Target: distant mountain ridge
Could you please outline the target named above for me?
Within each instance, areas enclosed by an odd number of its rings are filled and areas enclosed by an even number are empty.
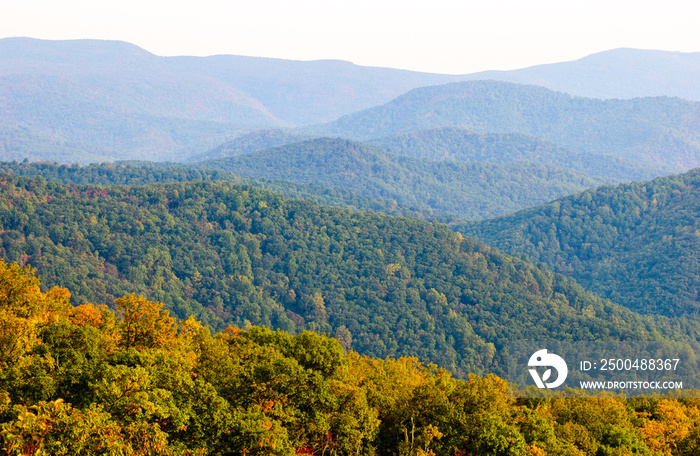
[[[700,102],[700,52],[687,53],[623,48],[619,48],[593,54],[574,61],[546,64],[508,71],[487,71],[465,75],[463,79],[470,80],[489,79],[542,86],[554,90],[580,96],[606,99],[611,98],[630,98],[656,96],[666,96],[677,97]]]
[[[250,153],[270,148],[282,146],[311,139],[315,136],[301,133],[293,132],[278,129],[276,130],[259,130],[224,143],[203,153],[189,157],[188,161],[192,162],[219,159]]]
[[[88,162],[98,157],[121,159],[184,160],[256,130],[288,128],[330,121],[339,117],[387,103],[412,89],[477,78],[508,79],[549,86],[558,90],[590,96],[617,97],[647,95],[679,96],[698,99],[693,90],[700,75],[695,63],[697,55],[652,51],[618,50],[601,53],[577,61],[507,72],[470,75],[442,75],[384,68],[364,67],[337,60],[303,61],[224,55],[205,57],[159,57],[129,43],[93,40],[49,41],[26,38],[0,39],[0,129],[6,132],[27,131],[27,138],[15,135],[7,141],[2,159],[33,159]],[[417,130],[448,125],[425,122]],[[62,144],[56,153],[44,147],[48,143]],[[623,92],[636,87],[630,80],[645,82],[632,92]],[[687,139],[680,135],[670,140],[681,144]]]
[[[672,167],[667,169],[648,163],[606,155],[571,151],[535,137],[517,133],[478,133],[468,130],[450,127],[444,127],[429,130],[415,131],[369,140],[368,144],[380,146],[394,154],[440,161],[483,162],[488,163],[509,163],[523,161],[559,166],[581,172],[593,177],[628,180],[644,180],[656,177],[661,173],[671,174]]]
[[[339,136],[360,140],[366,140],[419,130],[447,127],[461,128],[479,132],[520,133],[536,137],[576,151],[617,156],[675,167],[680,170],[700,165],[700,103],[665,97],[638,98],[629,100],[605,100],[577,97],[536,86],[494,81],[469,81],[414,89],[384,105],[348,115],[332,122],[307,128],[305,132],[318,135]]]
[[[159,77],[170,77],[170,85],[188,82],[188,77],[212,87],[218,97],[230,91],[254,107],[265,111],[273,118],[290,126],[331,120],[341,115],[386,102],[412,88],[458,80],[460,76],[425,73],[387,68],[357,66],[349,62],[336,60],[303,61],[230,55],[218,55],[207,57],[160,57],[130,43],[115,41],[86,40],[50,41],[23,38],[0,39],[0,75],[52,74],[67,77],[88,74],[113,77],[117,74],[132,77],[137,76],[151,81]],[[188,84],[187,89],[197,88]]]
[[[347,62],[329,61],[306,62],[234,56],[190,57],[159,57],[128,43],[96,40],[46,41],[23,38],[0,39],[0,126],[28,128],[34,136],[52,137],[57,141],[74,143],[97,154],[112,155],[117,159],[141,159],[145,150],[152,160],[184,160],[187,156],[203,152],[226,141],[256,130],[285,127],[330,120],[345,114],[386,102],[411,88],[456,80],[455,76],[430,74],[381,68],[360,67]],[[74,160],[80,161],[81,153],[77,152]],[[54,159],[49,153],[41,159]]]

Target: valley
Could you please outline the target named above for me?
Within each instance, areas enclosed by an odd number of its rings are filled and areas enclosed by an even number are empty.
[[[615,49],[574,61],[506,71],[453,75],[361,66],[338,60],[299,61],[230,55],[162,57],[121,41],[0,39],[0,446],[7,454],[151,454],[518,455],[694,455],[700,447],[700,408],[694,374],[700,367],[700,107],[698,54]],[[571,384],[551,393],[511,380],[512,341],[655,343],[678,352],[686,388],[637,397],[622,389],[591,393]]]

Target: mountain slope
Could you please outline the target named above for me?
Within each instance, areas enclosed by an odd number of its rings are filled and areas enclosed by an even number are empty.
[[[465,75],[463,79],[476,80],[490,79],[525,84],[532,84],[578,96],[598,98],[628,98],[658,96],[680,97],[689,100],[700,101],[700,87],[697,83],[700,78],[700,52],[688,53],[621,48],[593,54],[574,61],[541,65],[509,71],[489,71]]]
[[[534,262],[544,262],[556,271],[572,277],[589,289],[637,311],[670,315],[700,315],[700,220],[697,216],[700,212],[700,170],[695,169],[685,174],[660,178],[647,182],[626,184],[615,187],[603,187],[563,198],[548,204],[496,219],[456,226],[459,230],[512,254],[526,253]]]
[[[365,140],[396,134],[442,127],[456,127],[481,132],[520,133],[540,138],[575,151],[609,155],[661,164],[679,169],[700,165],[700,103],[670,98],[644,98],[629,100],[603,100],[574,97],[539,87],[492,81],[474,81],[415,89],[382,106],[345,116],[333,122],[307,129],[311,133]]]
[[[349,189],[374,198],[392,199],[405,206],[431,210],[437,213],[449,213],[471,218],[481,218],[502,214],[550,200],[556,195],[560,196],[597,185],[603,182],[576,172],[552,166],[522,162],[503,164],[447,162],[393,156],[378,148],[342,139],[321,138],[249,154],[218,160],[205,161],[195,165],[201,168],[218,169],[257,179],[288,180],[298,183],[313,184]]]
[[[153,159],[175,158],[190,146],[200,148],[217,144],[223,139],[255,129],[284,125],[251,96],[237,89],[198,73],[184,73],[163,59],[127,43],[92,41],[49,42],[23,39],[0,39],[0,102],[2,106],[0,121],[3,125],[26,127],[35,134],[105,150],[119,158],[138,158],[147,150]]]
[[[389,200],[368,197],[352,190],[335,187],[331,188],[316,184],[305,184],[288,181],[261,181],[218,170],[206,169],[197,169],[178,163],[137,161],[95,164],[84,166],[58,164],[50,162],[26,162],[0,162],[0,172],[30,177],[40,177],[48,181],[66,184],[95,185],[144,185],[148,184],[199,181],[220,181],[270,190],[283,194],[287,198],[312,200],[324,205],[375,212],[398,216],[410,216],[423,219],[447,221],[455,219],[450,215],[438,215],[427,209],[420,210]]]
[[[78,145],[78,149],[98,148],[119,159],[141,159],[145,150],[153,160],[180,160],[252,131],[326,121],[351,112],[383,103],[414,87],[457,80],[455,76],[435,75],[388,69],[363,67],[336,61],[302,62],[234,56],[192,57],[159,57],[128,43],[96,40],[46,41],[23,38],[0,39],[0,125],[9,128],[25,127],[35,135]],[[22,159],[23,148],[18,148],[13,158]]]
[[[358,352],[377,357],[413,356],[438,364],[459,375],[477,371],[503,372],[502,348],[506,340],[528,338],[596,339],[695,338],[698,330],[690,323],[640,315],[587,293],[573,281],[522,260],[502,254],[435,223],[322,207],[313,203],[285,200],[278,194],[222,182],[201,182],[129,187],[121,186],[104,187],[65,185],[4,174],[0,188],[0,252],[6,260],[35,266],[45,286],[61,285],[70,289],[75,303],[93,302],[110,303],[117,297],[134,292],[165,303],[177,316],[199,315],[214,328],[262,324],[295,332],[304,329],[339,335]]]
[[[411,132],[370,140],[366,143],[381,147],[395,154],[440,161],[449,160],[468,162],[508,163],[520,161],[527,161],[552,165],[575,170],[591,176],[625,180],[644,180],[656,177],[661,173],[670,174],[672,170],[646,163],[612,156],[573,152],[534,137],[516,133],[476,133],[465,129],[445,127],[436,129]]]
[[[37,134],[26,127],[8,127],[0,125],[0,160],[5,161],[17,160],[44,161],[56,161],[62,163],[91,162],[96,163],[113,161],[114,157],[96,147],[91,147],[80,144],[66,142]]]
[[[211,160],[226,158],[232,156],[241,155],[275,147],[281,146],[312,139],[313,136],[291,131],[279,130],[260,130],[226,142],[206,152],[189,157],[187,161],[191,162]]]

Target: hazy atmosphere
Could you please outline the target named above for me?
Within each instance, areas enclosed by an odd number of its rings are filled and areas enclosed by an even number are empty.
[[[300,456],[700,456],[700,5],[698,1],[451,0],[447,1],[0,0],[0,454],[12,456]]]
[[[23,36],[46,39],[68,39],[87,38],[129,41],[158,55],[196,55],[231,54],[304,60],[325,59],[343,59],[361,65],[380,66],[430,72],[460,74],[493,69],[501,70],[576,59],[595,52],[621,47],[689,52],[700,50],[700,4],[693,0],[671,0],[663,2],[651,0],[625,1],[497,0],[493,1],[361,0],[352,1],[282,0],[238,1],[208,0],[193,1],[131,0],[116,1],[94,0],[24,0],[1,2],[0,7],[0,37]]]

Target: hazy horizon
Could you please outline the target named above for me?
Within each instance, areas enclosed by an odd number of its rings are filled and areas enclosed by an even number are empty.
[[[103,39],[129,42],[159,56],[189,55],[198,56],[226,54],[296,60],[345,60],[363,66],[385,67],[444,74],[466,74],[490,70],[509,70],[550,63],[573,61],[594,53],[620,48],[692,52],[700,51],[700,30],[693,19],[700,16],[700,4],[687,0],[671,0],[662,5],[653,1],[581,2],[500,0],[481,4],[452,1],[430,2],[419,0],[409,2],[357,0],[351,4],[302,0],[294,3],[270,0],[246,4],[209,0],[172,2],[127,0],[117,3],[71,0],[58,3],[47,0],[26,0],[0,5],[0,37],[28,37],[53,40],[78,39]]]

